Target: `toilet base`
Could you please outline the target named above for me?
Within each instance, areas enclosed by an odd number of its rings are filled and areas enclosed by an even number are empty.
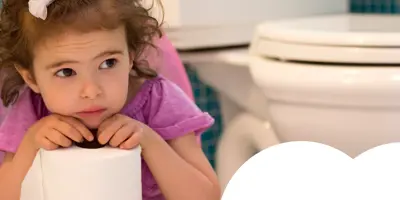
[[[264,149],[280,143],[277,137],[268,122],[266,122],[248,113],[244,112],[234,117],[226,126],[219,143],[216,155],[216,169],[222,189],[224,190],[234,174],[243,164],[255,154]]]
[[[193,68],[197,73],[202,81],[217,90],[221,107],[224,130],[218,143],[215,157],[216,166],[215,166],[222,188],[225,188],[227,184],[237,170],[249,159],[255,154],[268,147],[280,143],[268,124],[267,107],[268,104],[262,90],[253,82],[248,65],[248,51],[245,47],[236,49],[196,53],[181,53],[181,57],[184,62],[190,63]]]

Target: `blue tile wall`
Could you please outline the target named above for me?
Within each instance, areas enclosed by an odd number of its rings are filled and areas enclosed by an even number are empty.
[[[398,0],[350,0],[350,8],[351,12],[356,13],[372,13],[391,14],[396,14],[400,13],[400,1]]]
[[[209,113],[215,120],[214,125],[209,129],[203,133],[202,138],[202,148],[212,166],[215,167],[215,154],[217,146],[223,127],[220,106],[218,99],[217,94],[211,87],[203,83],[199,78],[196,73],[189,65],[185,65],[186,70],[188,74],[189,79],[191,83],[196,103],[200,109],[204,111]]]

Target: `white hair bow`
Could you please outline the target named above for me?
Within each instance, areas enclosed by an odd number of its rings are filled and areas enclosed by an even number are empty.
[[[28,4],[29,6],[29,12],[34,16],[38,18],[40,18],[44,20],[47,18],[47,7],[55,0],[29,0]]]

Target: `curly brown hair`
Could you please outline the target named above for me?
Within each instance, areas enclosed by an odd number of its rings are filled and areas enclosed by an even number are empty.
[[[25,84],[24,81],[16,69],[16,65],[32,72],[34,52],[33,47],[42,40],[54,35],[62,33],[66,29],[72,28],[78,31],[85,32],[101,29],[112,30],[124,24],[129,50],[134,53],[134,63],[132,68],[139,77],[150,78],[157,76],[157,73],[148,67],[148,62],[141,57],[144,50],[149,46],[154,47],[152,43],[154,36],[162,37],[161,24],[155,18],[150,15],[150,8],[143,8],[141,0],[57,0],[48,6],[48,13],[46,21],[39,19],[30,14],[28,6],[28,0],[5,0],[3,4],[0,17],[0,76],[1,96],[4,106],[12,105],[18,98],[20,90]],[[156,2],[162,7],[160,1]]]

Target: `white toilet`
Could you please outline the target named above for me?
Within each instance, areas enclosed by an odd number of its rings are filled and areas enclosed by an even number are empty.
[[[192,53],[181,53],[181,59],[185,62],[190,63],[195,69],[198,75],[204,83],[210,85],[218,92],[223,120],[224,130],[219,141],[216,154],[216,170],[221,186],[225,187],[235,172],[251,157],[256,153],[272,145],[279,144],[276,136],[268,122],[266,98],[261,90],[252,79],[249,67],[249,54],[247,48],[233,48],[228,50],[220,50],[204,52],[200,53],[196,52]]]
[[[355,15],[345,14],[313,17],[291,20],[286,20],[266,22],[258,26],[250,50],[250,69],[255,82],[262,90],[267,100],[267,112],[272,126],[281,142],[292,141],[313,141],[323,143],[341,150],[353,157],[373,147],[387,143],[400,141],[400,16],[376,15]]]
[[[260,23],[266,20],[275,20],[327,14],[347,13],[349,3],[345,0],[254,0],[243,2],[243,0],[209,0],[195,1],[173,0],[165,2],[166,22],[165,30],[175,47],[179,50],[182,61],[189,64],[198,74],[201,80],[215,89],[220,96],[224,129],[217,151],[216,160],[216,169],[222,188],[226,185],[238,168],[253,155],[259,151],[280,142],[268,122],[267,100],[262,91],[255,83],[250,73],[249,64],[250,59],[247,47],[231,47],[250,43],[253,37],[255,27]],[[206,16],[201,8],[208,8]]]

